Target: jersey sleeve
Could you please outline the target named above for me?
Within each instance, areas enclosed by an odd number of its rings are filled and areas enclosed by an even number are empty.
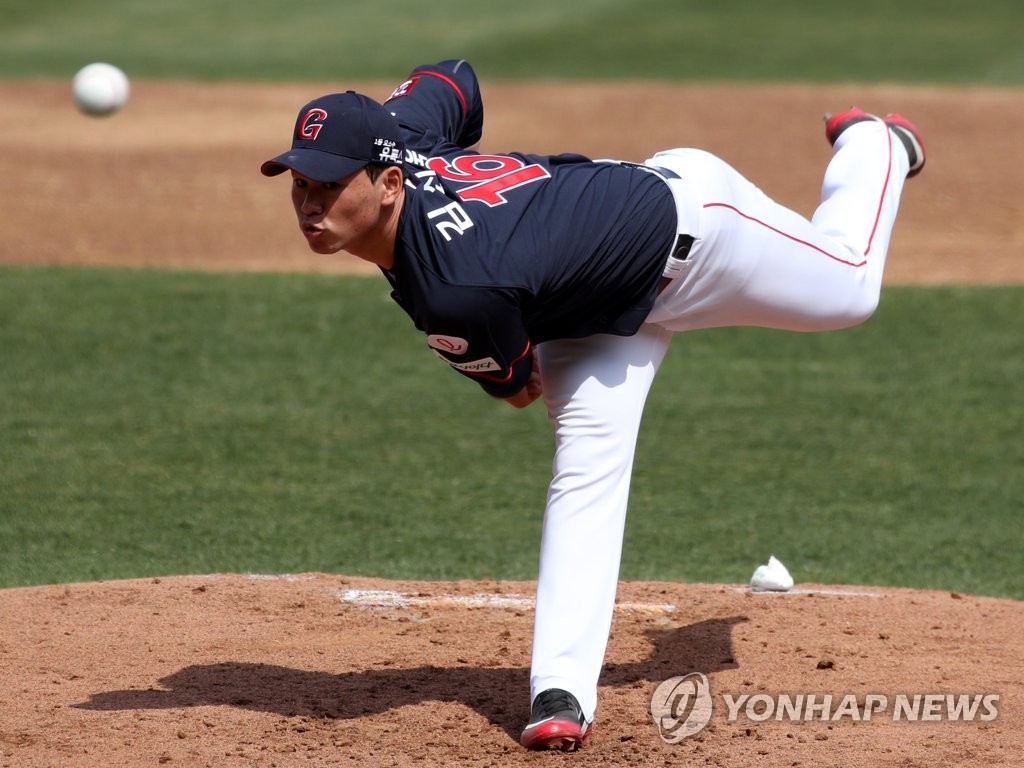
[[[496,397],[509,397],[520,391],[527,383],[532,371],[532,344],[518,307],[519,300],[514,290],[494,287],[443,286],[435,285],[427,306],[423,302],[412,308],[404,304],[400,288],[392,293],[392,298],[409,313],[418,329],[426,333],[428,345],[435,354],[457,372],[475,381],[487,392]]]
[[[478,79],[470,64],[464,60],[448,60],[415,68],[407,79],[393,91],[384,104],[395,116],[403,133],[407,148],[423,155],[444,154],[453,150],[470,148],[480,141],[483,128],[483,108]]]

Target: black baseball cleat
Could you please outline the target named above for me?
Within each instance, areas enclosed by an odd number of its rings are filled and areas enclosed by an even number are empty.
[[[884,121],[889,128],[900,140],[907,151],[910,162],[910,166],[907,176],[909,178],[918,175],[925,165],[926,155],[919,131],[913,123],[900,115],[894,113],[884,116]]]
[[[909,163],[908,178],[915,176],[922,170],[925,164],[926,156],[919,130],[912,122],[898,114],[889,114],[882,118],[863,111],[855,106],[843,112],[825,115],[826,124],[825,129],[826,137],[833,146],[841,134],[852,125],[867,121],[883,121],[900,141],[908,155]]]
[[[532,704],[530,721],[522,733],[520,740],[521,745],[529,749],[560,749],[564,751],[574,751],[587,744],[592,730],[592,724],[587,723],[577,700],[571,693],[560,689],[549,689],[539,693]]]

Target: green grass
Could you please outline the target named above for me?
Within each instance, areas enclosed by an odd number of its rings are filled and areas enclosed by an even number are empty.
[[[550,429],[540,406],[519,412],[489,398],[434,359],[378,278],[5,267],[0,279],[0,586],[217,571],[291,572],[312,570],[406,578],[533,578],[551,447]],[[876,318],[854,330],[817,336],[734,328],[677,336],[651,396],[638,456],[622,574],[624,578],[743,582],[770,553],[782,558],[800,581],[894,584],[1023,598],[1024,501],[1024,360],[1018,323],[1024,294],[1020,288],[889,288]]]
[[[862,327],[838,333],[803,335],[747,329],[728,329],[676,337],[673,353],[660,373],[648,412],[636,482],[630,569],[646,579],[673,565],[673,558],[699,562],[703,557],[736,579],[735,563],[762,562],[770,552],[795,566],[796,578],[813,581],[941,587],[1024,596],[1024,444],[1019,437],[1024,429],[1024,347],[1015,318],[1024,304],[1020,288],[888,288],[878,314]],[[677,555],[675,539],[647,562],[640,552],[665,534],[664,505],[680,510],[684,547]],[[680,446],[675,467],[661,459],[666,446]]]
[[[453,56],[469,58],[486,78],[610,78],[820,81],[883,81],[1016,84],[1024,82],[1024,49],[1019,42],[1024,23],[1024,5],[1016,0],[905,0],[899,3],[883,0],[723,0],[714,3],[695,0],[519,0],[513,3],[454,0],[373,2],[349,0],[311,0],[299,4],[268,0],[167,0],[67,0],[57,3],[4,0],[0,38],[0,77],[69,77],[80,65],[97,59],[118,62],[132,77],[247,79],[400,79],[414,64]]]

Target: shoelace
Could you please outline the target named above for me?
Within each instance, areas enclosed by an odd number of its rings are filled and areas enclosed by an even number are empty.
[[[575,700],[568,692],[557,691],[538,697],[534,704],[533,711],[533,719],[540,719],[566,713],[570,714],[574,720],[582,725],[583,721],[582,712]]]

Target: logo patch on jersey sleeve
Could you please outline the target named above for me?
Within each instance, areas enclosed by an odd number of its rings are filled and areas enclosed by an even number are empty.
[[[398,86],[387,99],[388,100],[406,96],[412,91],[419,79],[419,76],[413,76]]]
[[[453,336],[445,335],[433,334],[427,336],[427,342],[430,347],[452,355],[461,355],[468,352],[468,341],[462,338]]]
[[[453,368],[470,374],[497,371],[503,370],[497,361],[490,357],[463,363],[451,361],[439,352],[435,350],[435,353],[438,357],[446,362]]]

